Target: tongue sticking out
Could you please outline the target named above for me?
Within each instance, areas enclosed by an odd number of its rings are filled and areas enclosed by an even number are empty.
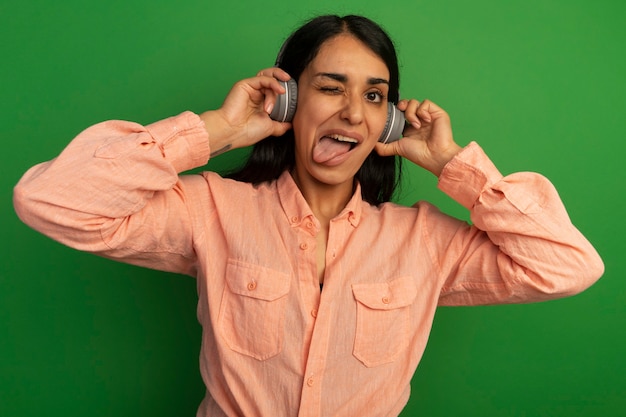
[[[351,143],[347,142],[343,142],[327,137],[323,137],[320,141],[315,147],[313,151],[313,160],[318,163],[324,163],[336,157],[344,154],[350,151],[351,147]]]

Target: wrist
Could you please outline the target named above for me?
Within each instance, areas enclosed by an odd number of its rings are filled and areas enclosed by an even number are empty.
[[[431,171],[435,176],[439,177],[441,174],[444,168],[458,153],[462,151],[463,148],[455,143],[452,143],[445,151],[441,152],[437,156],[437,161]]]
[[[219,110],[210,110],[212,111],[207,111],[199,115],[209,136],[209,141],[212,158],[233,148],[233,142],[229,133],[230,127],[219,113]]]

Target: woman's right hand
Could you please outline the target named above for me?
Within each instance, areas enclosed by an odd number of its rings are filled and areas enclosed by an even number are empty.
[[[291,128],[291,123],[283,123],[272,120],[269,116],[276,101],[277,95],[286,92],[278,80],[286,81],[290,79],[289,75],[281,69],[274,67],[260,71],[257,76],[239,81],[233,87],[225,99],[223,104],[219,109],[202,113],[200,116],[204,122],[209,135],[210,144],[212,152],[212,157],[232,149],[250,146],[269,136],[280,136]]]

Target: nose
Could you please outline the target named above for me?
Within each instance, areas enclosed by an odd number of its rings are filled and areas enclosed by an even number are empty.
[[[341,111],[341,118],[347,121],[352,125],[356,125],[360,124],[363,120],[363,111],[364,111],[362,98],[357,95],[353,94],[347,94],[345,97],[345,102],[343,107]]]

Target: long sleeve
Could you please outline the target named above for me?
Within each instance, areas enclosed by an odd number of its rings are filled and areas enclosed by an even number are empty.
[[[439,180],[439,188],[470,210],[473,226],[457,233],[458,238],[450,241],[445,255],[439,257],[440,267],[446,277],[440,300],[441,305],[458,305],[540,301],[579,293],[594,283],[604,272],[603,262],[593,247],[571,222],[554,186],[544,177],[536,173],[522,172],[503,177],[477,144],[472,142],[446,166]]]
[[[191,274],[194,255],[191,238],[191,226],[185,202],[185,183],[177,176],[180,172],[206,164],[210,154],[208,136],[203,123],[197,115],[186,112],[179,115],[144,127],[136,123],[120,121],[108,121],[92,126],[81,133],[53,160],[36,165],[26,172],[14,189],[14,207],[21,220],[38,231],[70,247],[153,268]]]

